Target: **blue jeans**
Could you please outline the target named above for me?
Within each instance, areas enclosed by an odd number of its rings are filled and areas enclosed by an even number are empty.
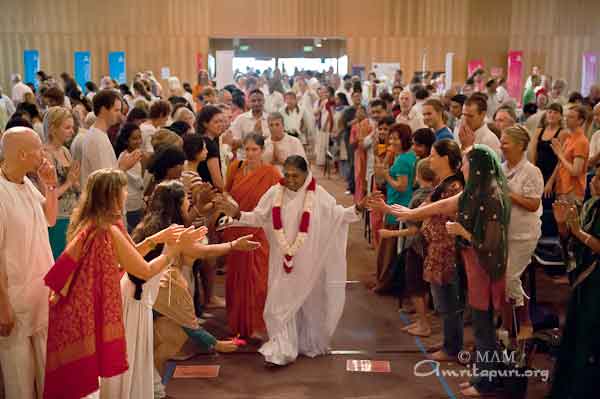
[[[483,311],[472,308],[472,324],[475,342],[476,352],[476,360],[475,365],[479,374],[483,370],[491,370],[503,366],[493,362],[494,354],[497,356],[499,355],[496,351],[496,333],[493,318],[494,311],[491,305],[488,310]],[[495,391],[498,385],[498,381],[491,378],[480,376],[471,378],[470,383],[481,393],[489,393]],[[486,362],[485,359],[491,360]]]
[[[431,282],[431,292],[435,308],[441,317],[444,337],[443,350],[448,356],[457,356],[459,352],[463,349],[463,332],[464,328],[463,319],[463,315],[464,307],[461,300],[457,275],[446,285],[438,285]]]

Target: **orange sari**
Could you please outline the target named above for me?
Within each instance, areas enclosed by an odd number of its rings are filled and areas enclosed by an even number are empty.
[[[367,182],[366,181],[367,155],[366,149],[363,146],[364,139],[373,131],[368,119],[364,119],[364,120],[354,125],[351,130],[350,143],[355,146],[354,159],[355,189],[354,199],[355,197],[355,203],[360,203],[364,197],[366,193]]]
[[[109,230],[91,224],[82,230],[68,246],[45,277],[45,283],[56,293],[61,293],[58,302],[50,305],[47,345],[47,357],[44,393],[44,399],[78,399],[99,390],[99,378],[119,375],[128,369],[120,283],[121,274],[119,270]],[[127,234],[121,224],[120,228]]]
[[[265,329],[263,314],[267,291],[269,256],[269,245],[264,231],[260,228],[233,227],[224,230],[223,235],[224,241],[230,241],[245,235],[253,234],[253,240],[261,243],[261,248],[251,252],[244,252],[234,251],[227,255],[226,296],[228,323],[232,333],[247,337],[255,333],[262,333]],[[278,183],[282,176],[275,166],[267,164],[245,176],[240,167],[242,161],[235,161],[228,170],[226,189],[239,205],[241,211],[253,211],[260,199],[272,186]]]

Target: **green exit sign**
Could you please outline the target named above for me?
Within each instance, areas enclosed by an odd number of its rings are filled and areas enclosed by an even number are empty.
[[[304,46],[303,48],[304,52],[313,52],[314,48],[313,46],[307,45],[309,46]]]
[[[239,48],[240,51],[248,51],[250,48],[250,46],[248,45],[240,45]]]

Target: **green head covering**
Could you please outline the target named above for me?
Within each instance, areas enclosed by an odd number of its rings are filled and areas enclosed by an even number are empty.
[[[493,280],[501,278],[505,273],[508,250],[508,228],[510,220],[510,201],[508,195],[507,182],[501,168],[501,164],[497,154],[486,145],[475,145],[467,155],[469,166],[469,176],[462,194],[459,199],[459,211],[458,220],[473,237],[472,243],[468,243],[462,239],[457,240],[459,248],[469,245],[473,245],[479,256],[479,261]]]

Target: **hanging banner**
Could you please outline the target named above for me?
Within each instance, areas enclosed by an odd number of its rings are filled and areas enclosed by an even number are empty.
[[[91,55],[90,51],[75,51],[74,54],[74,78],[77,83],[82,89],[85,87],[85,83],[91,80]]]
[[[233,74],[233,65],[234,51],[228,50],[224,51],[216,51],[216,79],[218,88],[222,88],[227,85],[234,83]]]
[[[120,84],[126,83],[126,61],[125,52],[121,51],[116,52],[109,52],[108,56],[109,68],[109,74],[111,78],[116,80]]]
[[[446,54],[445,63],[445,89],[449,89],[452,87],[453,79],[453,65],[454,53],[450,52]]]
[[[589,95],[590,87],[597,82],[597,72],[598,74],[597,65],[598,55],[595,53],[584,53],[582,59],[582,73],[581,90],[581,94],[585,97]]]
[[[507,89],[510,96],[515,99],[521,99],[522,97],[523,84],[522,80],[523,70],[523,61],[522,57],[523,55],[522,51],[509,51],[508,55],[507,66]]]
[[[24,83],[33,83],[37,90],[39,83],[36,78],[36,74],[40,69],[39,50],[24,50],[24,63],[23,61],[24,68],[23,79]]]
[[[475,60],[470,60],[468,63],[468,74],[469,78],[477,69],[483,69],[484,67],[484,65],[483,60],[479,59]]]

